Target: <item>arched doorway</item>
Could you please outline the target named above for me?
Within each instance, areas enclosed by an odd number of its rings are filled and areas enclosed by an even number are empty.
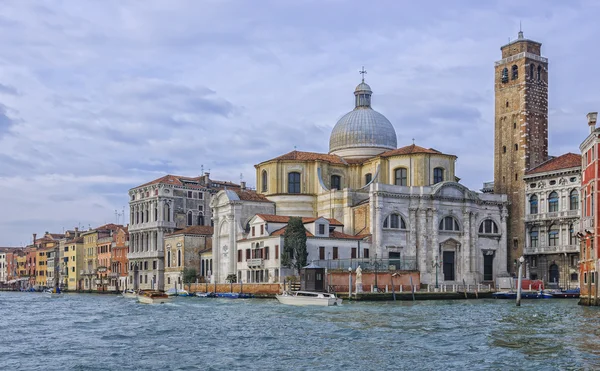
[[[549,283],[554,284],[558,284],[559,280],[559,267],[554,263],[552,263],[549,268]]]

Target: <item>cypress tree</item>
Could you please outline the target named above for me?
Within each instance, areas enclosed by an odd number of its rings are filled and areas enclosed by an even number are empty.
[[[307,241],[306,232],[301,217],[290,217],[284,236],[284,247],[282,257],[282,266],[290,268],[294,268],[298,273],[307,263],[307,257],[308,255],[306,241]]]

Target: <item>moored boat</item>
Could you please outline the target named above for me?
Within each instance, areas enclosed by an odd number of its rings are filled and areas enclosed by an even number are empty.
[[[120,294],[125,298],[133,299],[137,298],[138,294],[137,291],[133,290],[125,290]]]
[[[197,297],[208,298],[213,298],[217,296],[214,293],[210,292],[203,293],[201,292],[197,292],[196,295]]]
[[[310,305],[323,306],[334,306],[342,304],[342,298],[337,298],[335,294],[322,292],[302,291],[295,291],[293,292],[285,292],[281,295],[276,295],[277,300],[282,304],[304,306]]]
[[[138,294],[137,298],[138,302],[146,304],[162,304],[170,302],[171,300],[169,296],[163,292],[157,291],[143,291]]]
[[[553,298],[579,298],[580,296],[580,289],[570,289],[566,290],[558,291],[552,293]]]
[[[181,290],[173,289],[174,288],[167,290],[166,293],[169,296],[191,296],[187,290]]]

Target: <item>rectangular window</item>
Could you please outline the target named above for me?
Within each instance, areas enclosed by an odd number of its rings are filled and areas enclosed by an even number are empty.
[[[251,259],[251,251],[250,249],[246,249],[246,260]]]
[[[146,260],[144,263],[144,270],[148,270],[148,263]]]
[[[587,284],[587,272],[584,272],[584,284]]]
[[[432,183],[436,184],[440,182],[444,181],[444,169],[442,168],[435,168],[433,172],[434,178],[434,182]]]
[[[264,259],[268,260],[270,258],[269,255],[269,250],[270,250],[269,246],[265,246],[267,247],[264,247]]]
[[[537,258],[536,256],[532,256],[531,258],[531,262],[530,263],[532,268],[536,268],[537,266]]]
[[[319,260],[325,260],[325,248],[324,246],[320,246],[319,249]]]
[[[407,169],[405,168],[400,168],[395,170],[395,175],[394,184],[397,185],[403,186],[407,186]]]
[[[333,254],[332,252],[333,257],[332,258],[333,260],[337,260],[338,258],[338,247],[334,247],[332,248]]]
[[[356,259],[357,257],[357,248],[355,247],[354,246],[351,250],[351,257],[352,259]]]
[[[591,284],[593,285],[595,284],[595,280],[596,272],[592,271],[591,274]]]
[[[369,250],[370,249],[366,248],[364,249],[363,250],[363,256],[364,258],[368,258],[370,257],[369,254]]]
[[[238,255],[237,260],[238,262],[242,262],[243,260],[242,250],[238,250],[238,254],[236,255]]]
[[[153,269],[156,270],[157,268],[157,262],[155,259],[153,262]]]
[[[188,196],[186,197],[191,198],[192,198],[193,194],[193,192],[192,191],[188,191]]]
[[[288,193],[296,194],[301,193],[300,180],[300,173],[296,172],[290,172],[288,175]]]
[[[341,188],[341,177],[337,175],[332,175],[331,178],[331,189],[336,190],[340,190]]]
[[[275,259],[279,259],[279,245],[275,245]]]
[[[263,235],[264,233],[264,225],[261,224],[260,227],[260,235]]]
[[[256,236],[255,235],[255,227],[253,226],[252,225],[251,232],[252,237]]]
[[[319,224],[319,234],[323,235],[324,233],[325,235],[325,225],[323,224]]]
[[[144,276],[145,280],[146,285],[148,282],[148,275],[146,275]]]

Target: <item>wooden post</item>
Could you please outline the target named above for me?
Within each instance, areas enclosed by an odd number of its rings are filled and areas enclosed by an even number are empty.
[[[517,295],[516,302],[516,306],[520,306],[521,302],[522,281],[522,266],[524,261],[524,257],[522,255],[519,259],[518,279]]]
[[[410,277],[409,275],[411,285],[411,289],[413,301],[415,301],[414,287],[412,278],[412,274]]]

